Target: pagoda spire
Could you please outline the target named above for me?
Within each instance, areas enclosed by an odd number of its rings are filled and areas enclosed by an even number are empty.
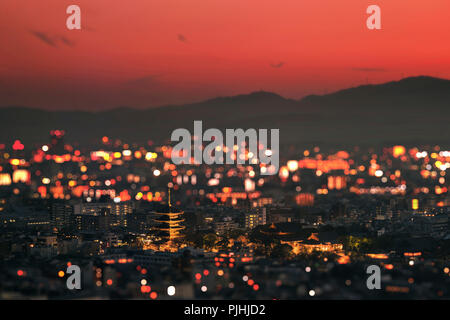
[[[172,208],[171,201],[171,189],[169,186],[168,191],[168,200],[169,212],[171,212],[171,206]]]

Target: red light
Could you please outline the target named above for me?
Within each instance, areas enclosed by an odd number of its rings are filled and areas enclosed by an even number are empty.
[[[251,280],[248,280],[247,284],[248,282],[248,285],[252,286],[254,284],[254,280],[250,279]]]
[[[196,273],[195,276],[196,279],[199,280],[200,280],[202,276],[201,275],[200,273]]]
[[[155,292],[151,292],[150,295],[151,300],[152,299],[156,299],[157,297],[157,293]]]
[[[147,271],[144,267],[141,271],[141,274],[146,274],[147,272]]]
[[[22,270],[18,270],[17,273],[18,276],[23,276],[24,275],[24,271]]]
[[[108,279],[107,281],[107,285],[111,286],[113,282],[112,279]]]
[[[206,270],[206,268],[203,272],[204,275],[207,276],[209,275],[209,270]]]
[[[258,284],[254,284],[253,286],[253,290],[258,291],[259,289],[259,285]]]
[[[151,287],[147,285],[143,285],[145,286],[141,286],[141,292],[143,293],[147,293],[151,291]]]
[[[21,140],[15,140],[15,141],[13,145],[13,150],[22,150],[24,149],[24,145],[19,141]]]

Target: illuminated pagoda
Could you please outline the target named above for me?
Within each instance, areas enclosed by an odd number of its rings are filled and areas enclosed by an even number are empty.
[[[176,208],[172,207],[170,195],[170,190],[169,188],[168,202],[168,206],[155,212],[155,216],[154,220],[156,224],[154,228],[157,236],[158,236],[171,247],[172,247],[174,239],[175,241],[183,237],[182,231],[185,227],[183,225],[184,220],[183,216],[184,212]]]

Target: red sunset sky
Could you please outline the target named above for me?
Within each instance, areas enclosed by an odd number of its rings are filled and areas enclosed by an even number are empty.
[[[1,0],[0,5],[0,106],[19,105],[61,110],[78,109],[100,110],[119,106],[144,107],[184,103],[260,90],[272,91],[290,98],[299,98],[307,94],[328,92],[369,82],[378,83],[416,75],[426,75],[450,78],[450,0],[340,0],[137,0],[123,1],[101,0]],[[80,5],[82,17],[82,31],[66,29],[66,7],[72,4]],[[366,28],[366,7],[374,3],[381,7],[382,29],[373,31]]]

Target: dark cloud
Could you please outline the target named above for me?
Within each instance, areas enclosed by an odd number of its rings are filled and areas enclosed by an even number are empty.
[[[51,35],[47,33],[38,31],[33,31],[33,30],[29,32],[38,39],[50,46],[57,48],[61,44],[72,47],[75,46],[75,43],[66,37],[65,36],[55,35]]]
[[[382,68],[378,68],[362,67],[356,67],[351,69],[354,71],[367,72],[385,72],[389,70]]]
[[[61,42],[62,42],[66,45],[71,47],[75,46],[75,43],[69,39],[63,36],[62,36],[59,38]]]
[[[52,46],[53,47],[57,47],[57,44],[55,40],[47,34],[42,32],[36,31],[30,31],[31,34],[48,45]]]
[[[284,66],[284,62],[280,62],[275,64],[270,64],[271,67],[276,68],[280,68]]]
[[[177,38],[179,41],[187,43],[188,42],[187,38],[183,35],[182,34],[178,34],[177,37]]]

